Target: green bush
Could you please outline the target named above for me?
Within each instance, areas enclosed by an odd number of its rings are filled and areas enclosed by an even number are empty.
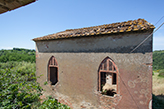
[[[70,109],[68,106],[61,104],[55,100],[56,99],[50,97],[46,100],[41,103],[40,97],[42,89],[36,81],[35,70],[36,67],[34,61],[35,63],[35,50],[22,49],[18,48],[13,48],[13,50],[0,50],[0,109]]]
[[[25,62],[9,62],[5,63],[0,63],[0,109],[71,109],[65,105],[59,103],[54,99],[50,97],[42,103],[40,101],[40,97],[42,89],[36,81],[35,70],[35,63]]]
[[[47,97],[49,98],[43,102],[41,106],[38,107],[38,109],[47,109],[45,108],[50,109],[71,109],[69,107],[58,102],[58,101],[51,97]]]
[[[161,71],[160,69],[158,76],[163,77],[164,77],[164,69],[162,69]]]
[[[0,70],[0,97],[0,107],[6,109],[25,109],[29,108],[33,105],[40,100],[39,96],[42,89],[41,88],[37,82],[36,81],[35,72],[34,68],[33,70],[27,65],[31,63],[24,62],[20,63],[15,63],[15,61],[13,65],[11,68],[12,63],[10,63],[8,67],[6,64],[8,63],[4,63],[4,65]],[[26,69],[26,70],[23,71],[23,73],[18,69],[21,65],[25,67]],[[34,71],[30,73],[27,69],[28,67],[30,70],[30,71]],[[6,65],[6,69],[5,67]],[[1,64],[2,66],[2,63]],[[31,81],[28,81],[29,80]]]

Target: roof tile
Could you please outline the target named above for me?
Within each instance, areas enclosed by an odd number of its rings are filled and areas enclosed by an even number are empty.
[[[67,38],[80,37],[87,36],[91,36],[103,34],[108,34],[123,33],[137,31],[147,30],[151,29],[151,30],[155,28],[154,25],[151,24],[146,21],[147,20],[141,19],[137,19],[139,20],[132,20],[134,21],[130,20],[125,22],[120,22],[122,23],[118,22],[118,23],[107,24],[96,26],[82,28],[76,29],[69,29],[64,31],[49,35],[41,37],[36,38],[32,39],[35,41],[50,40],[51,40]]]

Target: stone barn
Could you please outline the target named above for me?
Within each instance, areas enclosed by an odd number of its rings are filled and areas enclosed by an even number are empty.
[[[123,22],[115,23],[83,28],[75,29],[71,29],[45,36],[33,39],[36,44],[36,75],[41,77],[37,80],[45,91],[44,92],[45,95],[51,95],[60,102],[69,106],[73,109],[141,109],[151,109],[152,101],[152,40],[153,36],[149,37],[141,46],[134,50],[135,47],[139,44],[152,33],[155,27],[143,19],[133,20]],[[132,52],[130,51],[135,50]]]

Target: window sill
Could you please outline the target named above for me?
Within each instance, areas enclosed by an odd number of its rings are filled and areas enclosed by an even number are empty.
[[[118,94],[114,94],[114,96],[113,96],[102,94],[102,91],[98,91],[99,95],[104,97],[113,98],[120,97],[122,95]]]

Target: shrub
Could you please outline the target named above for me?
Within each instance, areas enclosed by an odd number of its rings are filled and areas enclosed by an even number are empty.
[[[5,63],[0,63],[0,109],[71,109],[67,106],[59,103],[55,99],[50,97],[42,103],[40,101],[40,97],[42,89],[36,81],[35,70],[35,63],[25,62],[9,62]]]
[[[158,76],[163,77],[164,77],[164,69],[162,69],[161,71],[160,69]]]
[[[35,81],[36,79],[31,80],[33,81],[25,81],[25,78],[29,78],[29,76],[25,74],[23,76],[20,72],[19,74],[16,69],[1,69],[0,72],[0,97],[0,107],[6,109],[11,109],[30,108],[35,102],[39,101],[39,97],[41,89],[41,87]],[[35,78],[34,75],[33,78]]]
[[[69,107],[60,103],[55,99],[51,97],[47,97],[49,98],[43,102],[41,106],[38,107],[38,109],[71,109]]]

